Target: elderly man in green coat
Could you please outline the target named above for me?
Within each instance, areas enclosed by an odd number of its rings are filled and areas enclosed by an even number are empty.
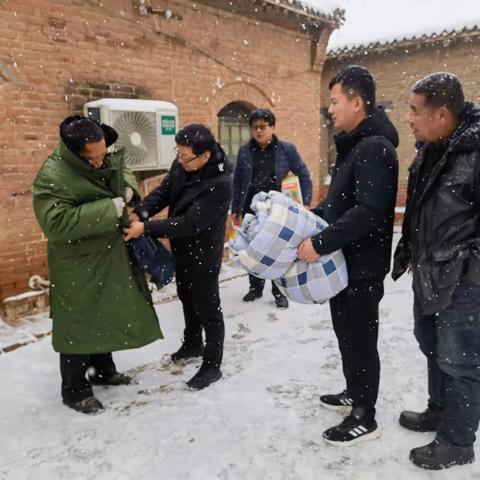
[[[114,385],[129,384],[131,379],[117,371],[110,352],[143,346],[163,337],[143,273],[132,262],[128,249],[122,238],[122,227],[128,225],[126,203],[139,200],[133,175],[124,167],[122,152],[106,154],[106,149],[117,140],[117,134],[112,128],[81,116],[66,118],[60,126],[61,143],[43,164],[33,184],[33,198],[36,217],[48,241],[48,257],[50,277],[51,314],[53,321],[53,348],[59,352],[63,402],[68,406],[83,413],[95,413],[103,410],[103,406],[93,395],[92,384]]]

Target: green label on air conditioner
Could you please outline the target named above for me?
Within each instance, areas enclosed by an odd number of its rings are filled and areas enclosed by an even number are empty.
[[[176,121],[175,116],[161,116],[161,131],[162,135],[175,135],[176,131]]]

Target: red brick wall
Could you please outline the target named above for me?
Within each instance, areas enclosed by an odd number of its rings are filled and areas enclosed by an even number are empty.
[[[480,60],[478,48],[480,39],[479,32],[467,36],[457,35],[448,40],[444,39],[440,41],[423,44],[419,42],[414,45],[400,46],[381,52],[364,51],[348,58],[329,58],[325,63],[322,78],[322,106],[328,106],[328,82],[338,71],[352,64],[362,65],[373,73],[377,82],[377,102],[393,102],[393,110],[388,114],[399,132],[400,140],[398,151],[400,166],[397,205],[401,206],[405,205],[406,185],[409,166],[415,155],[414,145],[415,141],[405,120],[408,110],[408,102],[410,95],[410,87],[419,79],[430,73],[438,71],[448,71],[458,75],[463,85],[467,100],[480,102]],[[325,177],[327,164],[327,144],[326,140],[321,143],[320,178]]]
[[[79,112],[86,101],[104,96],[149,98],[174,102],[179,107],[180,123],[204,122],[217,131],[217,112],[227,103],[238,100],[273,109],[278,119],[277,132],[281,138],[296,143],[314,176],[314,184],[318,185],[320,74],[312,70],[309,38],[304,34],[222,11],[185,0],[154,2],[157,8],[169,8],[183,17],[183,21],[139,16],[132,0],[27,0],[23,1],[3,0],[0,6],[0,223],[0,299],[25,290],[31,274],[47,275],[45,241],[33,216],[31,205],[31,184],[40,165],[57,144],[58,125],[65,116]]]

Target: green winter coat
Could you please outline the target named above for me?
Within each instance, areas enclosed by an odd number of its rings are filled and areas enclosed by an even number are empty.
[[[112,198],[120,196],[124,197],[125,187],[129,186],[135,190],[135,181],[133,175],[123,167],[122,153],[107,154],[104,168],[96,171],[61,143],[41,168],[33,184],[33,195],[34,209],[37,219],[48,240],[48,260],[50,276],[50,297],[53,326],[52,342],[55,351],[67,354],[85,354],[104,353],[143,346],[163,337],[158,322],[144,276],[130,260],[128,249],[122,237],[122,227],[127,225],[127,211],[119,220]]]

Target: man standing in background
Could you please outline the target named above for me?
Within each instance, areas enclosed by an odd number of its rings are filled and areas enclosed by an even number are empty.
[[[234,225],[240,225],[243,216],[247,213],[253,213],[250,207],[253,196],[260,192],[281,191],[282,180],[291,172],[298,176],[304,205],[309,206],[312,196],[312,185],[309,172],[294,145],[280,140],[274,133],[276,121],[274,114],[269,109],[259,109],[252,112],[249,117],[249,123],[252,130],[252,139],[240,148],[234,174],[232,210],[233,221]],[[249,274],[249,291],[242,299],[246,302],[252,302],[262,297],[265,280]],[[272,291],[277,308],[288,309],[288,301],[272,281]]]

